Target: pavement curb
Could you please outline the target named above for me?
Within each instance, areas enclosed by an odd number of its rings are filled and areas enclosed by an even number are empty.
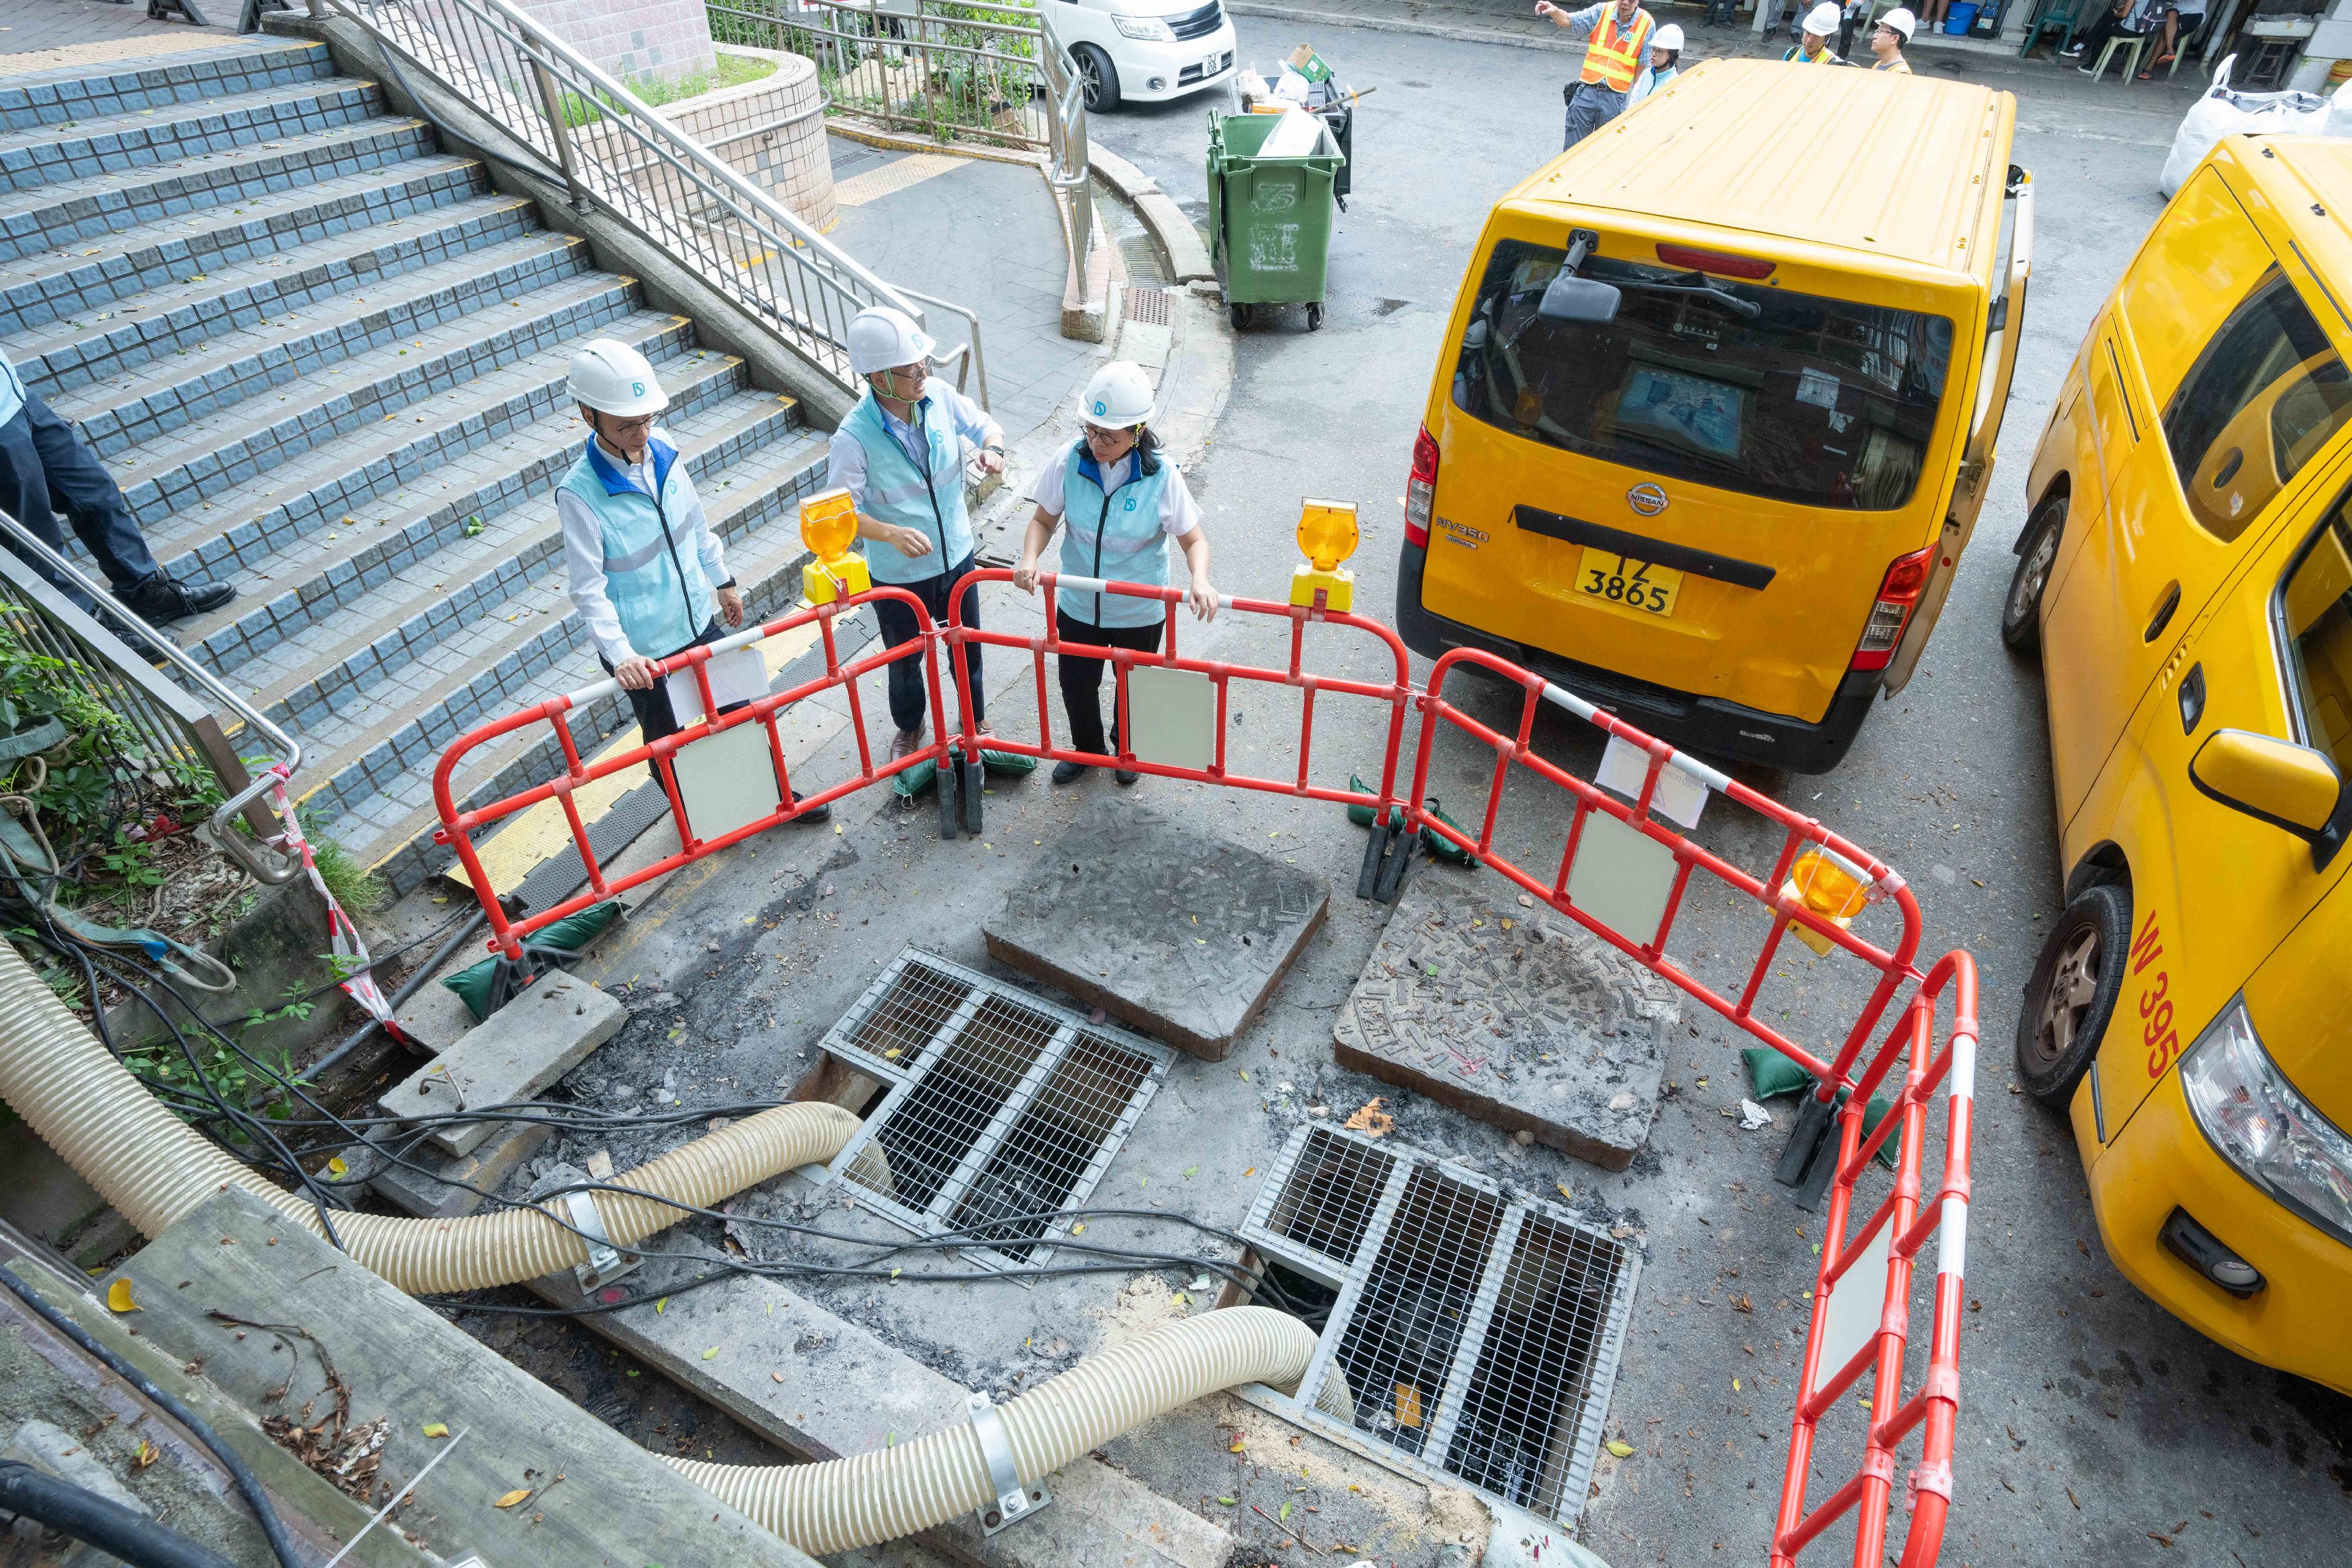
[[[1502,46],[1581,57],[1584,43],[1472,24],[1452,24],[1423,20],[1414,16],[1370,14],[1271,3],[1267,0],[1230,0],[1225,8],[1230,14],[1291,22],[1308,26],[1353,29],[1434,37],[1450,41]],[[1921,51],[2015,56],[2014,41],[1932,38],[1923,34],[1906,47],[1906,54]],[[1728,36],[1761,51],[1766,48],[1759,37],[1744,24]],[[1720,51],[1706,51],[1705,57],[1764,57],[1763,54],[1747,55],[1738,42]],[[1789,35],[1779,32],[1771,41],[1785,44]]]

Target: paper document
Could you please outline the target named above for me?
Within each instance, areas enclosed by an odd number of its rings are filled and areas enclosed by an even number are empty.
[[[756,643],[712,657],[706,664],[713,697],[720,710],[769,694],[768,674]],[[682,728],[700,719],[704,714],[699,687],[692,667],[673,672],[665,677],[665,687],[677,724]]]
[[[1662,771],[1652,804],[1653,813],[1692,830],[1696,827],[1710,790],[1704,782],[1669,763]],[[1645,751],[1613,735],[1609,741],[1595,777],[1598,783],[1629,799],[1638,800],[1651,759]]]

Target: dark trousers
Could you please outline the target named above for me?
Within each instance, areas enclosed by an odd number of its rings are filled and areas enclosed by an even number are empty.
[[[58,514],[62,513],[100,565],[108,582],[120,593],[156,576],[159,570],[113,478],[67,423],[55,414],[37,393],[26,388],[25,407],[0,430],[0,505],[39,538],[62,554],[67,547]],[[86,595],[59,582],[59,588],[82,609],[92,608]]]
[[[667,690],[667,676],[657,677],[651,688],[641,690],[623,688],[641,730],[641,739],[648,743],[674,734],[682,727],[672,708]],[[688,648],[715,642],[721,634],[720,621],[714,615],[692,642],[683,647],[644,656],[664,660]],[[598,659],[609,674],[615,667],[600,653]],[[647,765],[658,783],[659,774],[649,758]],[[722,714],[745,705],[736,704],[719,709]]]
[[[2089,26],[2075,35],[2072,47],[2080,50],[2087,61],[2095,62],[2098,54],[2110,38],[2119,34],[2126,37],[2133,36],[2124,24],[2127,13],[2118,13],[2111,8],[2103,11]]]
[[[887,664],[888,701],[893,720],[900,730],[922,729],[929,712],[929,696],[919,649]],[[902,588],[920,598],[935,626],[944,627],[950,619],[950,604],[955,585],[973,570],[973,558],[968,556],[944,572],[917,582],[875,586]],[[877,621],[886,646],[895,647],[916,640],[919,633],[916,614],[901,601],[885,599],[873,601]],[[969,643],[964,650],[969,670],[971,700],[976,724],[986,719],[982,647]],[[962,624],[972,629],[980,626],[977,584],[962,588]],[[949,657],[942,643],[940,660],[945,676],[954,677],[955,661]],[[950,706],[947,716],[950,728],[960,727],[960,714]]]
[[[1066,651],[1058,656],[1058,676],[1070,731],[1070,749],[1085,753],[1116,755],[1116,747],[1107,744],[1100,691],[1107,661],[1070,655]],[[1140,627],[1097,627],[1055,607],[1057,633],[1061,640],[1155,653],[1160,646],[1165,622],[1159,620]]]

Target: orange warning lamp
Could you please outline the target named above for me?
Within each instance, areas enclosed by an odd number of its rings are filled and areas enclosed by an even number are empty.
[[[803,568],[804,598],[812,606],[831,603],[839,596],[866,591],[873,586],[866,559],[850,549],[856,537],[857,519],[854,500],[846,487],[837,487],[801,502],[800,530],[804,543],[817,558]]]
[[[1782,897],[1798,900],[1808,909],[1846,930],[1869,900],[1870,891],[1858,869],[1826,850],[1813,849],[1798,857],[1781,891]],[[1817,954],[1827,956],[1833,945],[1832,939],[1801,922],[1790,920],[1789,929]]]
[[[1317,607],[1342,612],[1351,610],[1353,574],[1339,565],[1356,551],[1360,539],[1355,503],[1309,498],[1304,501],[1296,539],[1307,560],[1294,570],[1289,601],[1293,605]]]

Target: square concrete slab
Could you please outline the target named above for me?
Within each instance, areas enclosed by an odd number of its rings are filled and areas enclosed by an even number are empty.
[[[1547,908],[1529,909],[1487,896],[1487,887],[1429,867],[1411,881],[1334,1027],[1338,1064],[1381,1079],[1612,1171],[1628,1166],[1654,1121],[1669,1038],[1680,1016],[1680,996],[1670,984]]]
[[[1045,873],[1012,894],[982,929],[990,955],[1192,1054],[1217,1061],[1229,1054],[1237,1034],[1255,1018],[1328,911],[1328,893],[1323,879],[1123,800],[1090,804],[1048,852]]]
[[[441,1114],[530,1097],[558,1080],[622,1029],[629,1015],[617,999],[586,982],[559,972],[540,980],[380,1099],[383,1111],[403,1118]],[[467,1155],[510,1123],[476,1122],[446,1124],[429,1140],[450,1155]]]

